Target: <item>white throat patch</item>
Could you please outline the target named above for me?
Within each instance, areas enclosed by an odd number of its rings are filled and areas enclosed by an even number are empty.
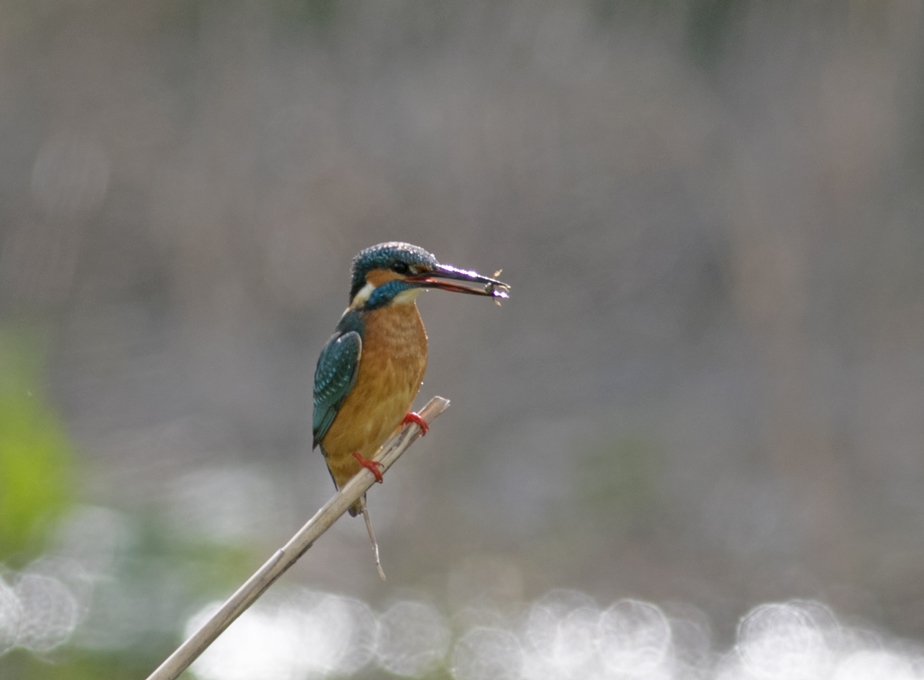
[[[394,299],[394,304],[409,304],[414,302],[419,295],[423,292],[424,288],[414,287],[399,293]]]

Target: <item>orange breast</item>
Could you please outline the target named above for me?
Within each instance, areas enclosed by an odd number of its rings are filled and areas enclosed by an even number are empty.
[[[415,303],[393,305],[369,312],[365,317],[365,329],[359,368],[356,383],[344,402],[321,444],[321,448],[338,488],[343,486],[361,468],[352,454],[355,450],[370,459],[390,435],[396,430],[411,407],[425,373],[427,357],[427,336]]]

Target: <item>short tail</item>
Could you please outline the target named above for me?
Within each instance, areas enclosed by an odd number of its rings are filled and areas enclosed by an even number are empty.
[[[365,506],[366,495],[364,494],[359,500],[350,507],[348,511],[351,517],[355,517],[363,513]]]

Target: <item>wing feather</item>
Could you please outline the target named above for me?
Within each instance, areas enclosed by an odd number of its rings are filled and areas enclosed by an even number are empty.
[[[362,339],[356,330],[333,335],[319,356],[315,374],[313,409],[313,441],[315,448],[326,435],[344,400],[355,384],[362,350]]]

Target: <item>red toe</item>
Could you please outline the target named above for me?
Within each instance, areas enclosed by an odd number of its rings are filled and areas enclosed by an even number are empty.
[[[352,454],[357,460],[361,466],[372,472],[375,478],[378,483],[383,483],[383,476],[381,470],[384,466],[382,462],[367,459],[357,451]]]
[[[419,426],[421,431],[421,437],[427,434],[429,430],[429,425],[423,418],[416,413],[410,411],[404,418],[401,425],[405,425],[413,422]]]

